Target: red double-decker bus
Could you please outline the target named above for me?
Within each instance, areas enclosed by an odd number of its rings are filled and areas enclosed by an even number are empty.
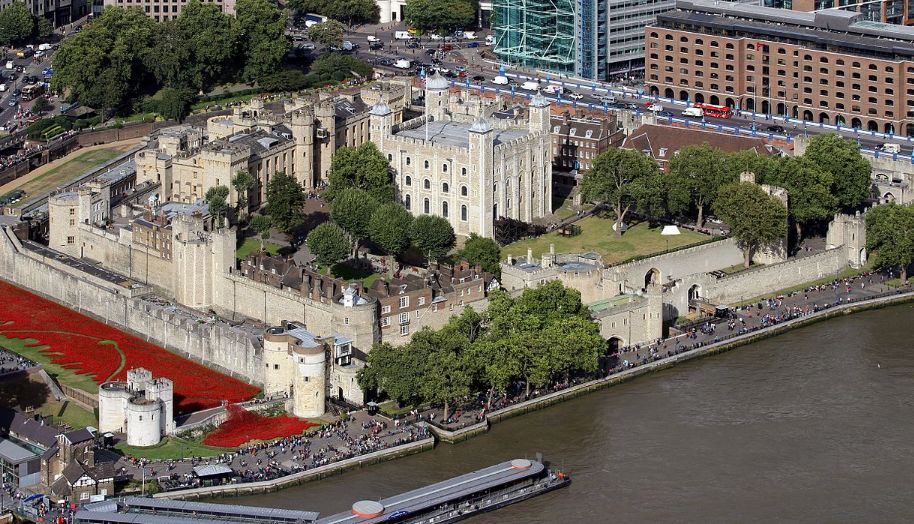
[[[726,118],[732,118],[732,111],[730,107],[701,103],[695,103],[694,106],[702,109],[705,117]]]

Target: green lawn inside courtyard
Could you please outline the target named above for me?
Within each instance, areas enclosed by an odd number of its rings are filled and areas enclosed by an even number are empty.
[[[163,439],[158,445],[147,447],[128,446],[124,441],[116,445],[115,448],[127,456],[157,460],[174,459],[185,457],[208,457],[217,456],[226,452],[227,448],[208,446],[201,443],[176,437],[170,436]]]
[[[581,234],[571,237],[563,236],[557,231],[534,238],[522,240],[502,247],[501,254],[503,261],[508,255],[519,256],[526,256],[528,248],[532,248],[534,258],[539,259],[544,253],[548,253],[550,244],[554,244],[556,253],[568,253],[595,252],[601,255],[605,264],[615,265],[639,257],[643,257],[708,241],[710,236],[680,228],[680,235],[672,236],[661,236],[662,226],[651,227],[648,223],[644,222],[633,225],[618,239],[612,229],[613,221],[609,215],[587,217],[575,223],[581,228]]]
[[[255,238],[244,239],[246,240],[236,249],[236,258],[239,260],[244,260],[252,253],[260,251],[261,245],[260,240]],[[278,255],[281,248],[280,245],[269,242],[264,242],[264,249],[271,255]]]
[[[14,207],[22,205],[30,198],[52,190],[89,170],[94,167],[105,163],[121,154],[129,148],[129,146],[116,146],[111,148],[97,149],[76,154],[73,158],[24,183],[16,189],[24,190],[27,196],[12,206]]]
[[[27,358],[41,365],[47,373],[56,379],[59,383],[94,394],[98,392],[98,384],[89,376],[76,373],[52,362],[50,357],[40,351],[48,347],[33,339],[10,338],[0,335],[0,347]]]

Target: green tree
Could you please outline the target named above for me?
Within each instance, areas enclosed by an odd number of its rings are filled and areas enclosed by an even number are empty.
[[[361,242],[370,236],[370,224],[372,216],[379,206],[378,202],[365,191],[357,188],[346,188],[337,194],[336,198],[330,203],[331,218],[349,234],[353,248],[353,256],[356,256]]]
[[[421,362],[422,369],[417,386],[423,402],[434,404],[443,404],[444,415],[441,422],[446,421],[450,413],[450,402],[469,393],[469,386],[472,380],[462,356],[467,341],[460,334],[446,328],[438,331],[432,331],[427,327],[414,334],[407,348],[402,349],[425,356]]]
[[[285,34],[287,16],[271,0],[237,0],[236,5],[236,17],[240,33],[240,40],[243,49],[244,65],[242,72],[242,76],[245,80],[250,81],[277,72],[290,46]]]
[[[684,213],[693,205],[697,211],[696,225],[700,228],[704,226],[704,213],[706,208],[712,204],[721,186],[735,181],[736,177],[724,168],[723,152],[706,144],[684,146],[669,162],[669,172],[665,175],[668,192],[668,205],[672,213]]]
[[[830,219],[838,209],[837,202],[831,191],[833,184],[833,178],[830,173],[821,169],[805,157],[785,157],[779,161],[776,171],[765,179],[765,183],[785,188],[788,193],[789,201],[788,212],[794,223],[798,244],[802,239],[805,226]]]
[[[326,4],[326,0],[290,0],[287,4],[292,11],[297,14],[306,14],[308,13],[321,14]]]
[[[491,273],[497,277],[500,273],[500,249],[497,243],[493,239],[481,237],[475,233],[471,233],[457,257],[459,259],[464,259],[473,265],[480,265],[484,271]]]
[[[625,149],[611,148],[595,158],[591,169],[586,172],[581,182],[581,194],[588,201],[608,204],[612,207],[615,217],[615,232],[617,237],[621,237],[624,220],[630,210],[634,207],[645,209],[655,208],[662,192],[662,182],[657,164],[650,158],[637,151]]]
[[[411,25],[423,31],[438,31],[448,34],[455,30],[470,26],[474,23],[476,15],[475,5],[470,0],[407,0],[405,8],[405,20]]]
[[[351,30],[354,26],[378,23],[380,19],[380,7],[372,0],[335,0],[326,3],[318,13],[328,17],[345,23]]]
[[[324,193],[324,198],[331,202],[339,192],[348,187],[355,187],[366,191],[380,203],[393,201],[395,193],[390,174],[388,161],[372,142],[367,142],[357,147],[342,147],[334,154],[328,174],[328,189]]]
[[[111,111],[121,107],[145,85],[146,70],[143,66],[142,58],[150,47],[156,23],[138,8],[120,9],[104,9],[99,17],[77,34],[65,39],[53,57],[54,74],[51,88],[68,93],[85,105],[99,110],[104,118]]]
[[[871,253],[875,252],[875,263],[877,267],[899,270],[902,284],[907,282],[908,268],[914,261],[914,208],[910,205],[901,206],[894,203],[871,208],[866,214],[867,247]]]
[[[261,251],[264,251],[264,243],[270,236],[270,232],[273,225],[272,219],[267,215],[256,215],[251,222],[251,226],[258,235],[261,246]]]
[[[255,180],[247,170],[239,170],[231,180],[231,184],[235,191],[236,197],[236,212],[240,214],[246,213],[249,207],[249,193],[255,184]]]
[[[420,392],[417,386],[420,382],[424,370],[422,363],[426,356],[419,351],[411,348],[393,347],[388,342],[375,345],[369,353],[366,367],[359,371],[357,378],[359,384],[363,391],[385,391],[390,398],[397,400],[401,405],[416,405],[421,401]]]
[[[222,185],[218,185],[210,188],[207,192],[205,196],[209,209],[210,214],[212,215],[218,227],[223,227],[225,213],[228,206],[226,199],[229,194],[229,188]]]
[[[336,263],[346,258],[350,253],[350,243],[346,233],[341,227],[332,222],[324,222],[312,230],[309,234],[306,240],[308,248],[321,266],[330,267]]]
[[[50,20],[44,17],[38,16],[40,17],[35,17],[35,26],[34,35],[36,38],[44,40],[50,38],[54,33],[54,27]]]
[[[143,63],[145,68],[156,80],[161,85],[175,89],[194,87],[194,81],[193,52],[187,41],[187,36],[178,25],[176,21],[167,21],[158,26],[154,32],[150,46],[143,55]]]
[[[308,36],[314,43],[330,47],[341,47],[343,42],[344,30],[343,25],[335,20],[328,20],[327,22],[315,24],[308,28]]]
[[[6,7],[0,12],[0,44],[5,45],[17,45],[24,42],[33,36],[36,26],[35,20],[24,2],[14,1]]]
[[[854,141],[843,138],[836,134],[831,133],[817,135],[812,138],[803,156],[809,160],[820,169],[831,174],[833,182],[831,190],[841,208],[850,212],[858,207],[868,198],[871,185],[871,166],[867,160],[861,156],[858,145]]]
[[[47,99],[43,97],[39,97],[33,105],[31,109],[33,113],[42,113],[48,110],[51,106]]]
[[[456,240],[452,225],[445,219],[440,217],[428,215],[423,215],[416,218],[412,223],[410,229],[410,237],[413,244],[430,260],[434,260],[444,256],[454,245]]]
[[[284,231],[289,232],[303,222],[304,216],[303,208],[306,198],[304,189],[294,177],[283,172],[279,172],[273,176],[267,187],[267,200],[266,213],[271,216],[274,226]]]
[[[744,150],[734,153],[730,153],[723,156],[724,169],[732,180],[738,180],[740,174],[746,172],[753,173],[757,180],[764,180],[776,171],[778,163],[776,159],[768,155],[763,155],[754,150]]]
[[[220,7],[213,3],[204,3],[199,0],[190,0],[183,8],[175,24],[184,41],[184,45],[192,55],[192,59],[186,64],[191,84],[195,89],[202,90],[210,88],[218,81],[237,72],[234,64],[238,56],[240,36],[239,23],[243,18],[236,19],[230,15],[223,13]],[[265,20],[264,24],[269,24],[272,20]],[[246,3],[245,8],[251,7]]]
[[[732,235],[737,241],[744,254],[744,267],[749,268],[753,254],[760,248],[775,245],[786,235],[787,210],[781,201],[774,197],[767,195],[759,186],[749,183],[734,183],[722,187],[717,198],[712,206],[717,216],[730,227]]]
[[[394,202],[388,202],[379,206],[372,215],[369,224],[369,237],[385,251],[391,258],[403,253],[410,246],[410,228],[413,218],[403,206]],[[388,267],[393,267],[392,260]]]
[[[164,87],[151,97],[147,98],[144,102],[143,107],[145,111],[157,113],[166,119],[172,120],[181,121],[186,117],[190,110],[194,97],[194,93],[186,89],[177,89],[169,87]]]

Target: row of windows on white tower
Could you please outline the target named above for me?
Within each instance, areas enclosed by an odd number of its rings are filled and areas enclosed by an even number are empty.
[[[443,201],[441,204],[441,211],[440,215],[444,218],[449,218],[449,205],[447,201]],[[468,221],[468,210],[466,205],[460,205],[460,220],[464,221]],[[431,206],[429,198],[423,198],[423,214],[431,214]],[[407,210],[411,210],[411,196],[407,194],[404,198],[404,205]]]
[[[442,163],[442,172],[448,173],[449,169],[449,163]],[[411,163],[411,158],[407,156],[405,159],[405,165],[410,167]],[[430,163],[427,159],[424,162],[424,169],[430,169]],[[461,170],[461,175],[466,177],[467,173],[467,168],[463,167]],[[393,159],[392,154],[388,154],[388,161],[392,163]]]

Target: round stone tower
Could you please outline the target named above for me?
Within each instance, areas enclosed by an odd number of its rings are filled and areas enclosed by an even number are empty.
[[[159,443],[162,436],[160,424],[160,409],[158,400],[148,400],[144,397],[136,397],[128,402],[127,409],[127,443],[131,446],[152,446]]]
[[[298,417],[319,417],[325,413],[326,377],[325,349],[321,343],[316,347],[309,347],[293,346],[291,354],[294,361],[294,365],[292,381],[293,391],[292,414]]]
[[[263,360],[264,364],[263,391],[265,396],[286,395],[290,393],[291,380],[290,379],[291,359],[289,346],[290,338],[283,327],[271,327],[265,333],[264,337]]]

